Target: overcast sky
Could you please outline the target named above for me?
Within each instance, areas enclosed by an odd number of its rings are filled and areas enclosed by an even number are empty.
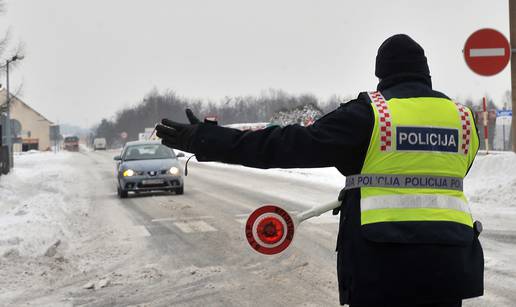
[[[311,93],[324,99],[334,94],[354,97],[358,92],[375,89],[374,64],[377,49],[384,39],[395,33],[407,33],[423,46],[427,55],[435,88],[453,97],[478,99],[487,92],[501,105],[504,92],[510,88],[510,67],[495,77],[476,76],[464,63],[462,49],[467,37],[478,29],[488,27],[497,29],[509,37],[508,0],[357,1],[285,0],[262,1],[230,0],[148,0],[144,1],[110,0],[9,0],[7,13],[0,17],[2,28],[10,27],[14,42],[21,41],[25,44],[26,57],[12,74],[14,86],[23,82],[22,99],[54,122],[90,126],[104,117],[111,117],[119,109],[137,102],[154,87],[160,90],[171,89],[181,96],[220,99],[227,95],[255,95],[268,88],[282,89],[294,94]]]

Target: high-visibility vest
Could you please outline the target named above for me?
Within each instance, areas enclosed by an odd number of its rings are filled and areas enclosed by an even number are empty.
[[[364,164],[360,174],[348,177],[346,185],[350,188],[360,188],[361,196],[361,231],[369,239],[380,242],[415,243],[468,244],[473,238],[473,221],[467,200],[462,190],[462,181],[470,167],[478,150],[479,142],[473,116],[469,108],[445,98],[427,97],[399,98],[393,97],[386,101],[380,92],[368,93],[374,115],[374,126]]]

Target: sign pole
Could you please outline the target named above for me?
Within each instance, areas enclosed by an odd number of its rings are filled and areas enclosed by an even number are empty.
[[[502,126],[502,130],[503,128],[502,132],[504,133],[502,133],[503,141],[503,151],[507,150],[506,149],[505,133],[505,121],[503,121]]]
[[[511,60],[511,81],[512,103],[512,150],[516,153],[516,113],[515,115],[516,107],[516,61]],[[509,1],[509,8],[510,30],[510,35],[511,49],[514,51],[516,47],[516,3],[513,1]]]
[[[488,114],[487,109],[486,98],[484,95],[483,100],[483,117],[484,135],[484,140],[485,142],[486,154],[490,153],[489,152],[489,148],[488,133]]]

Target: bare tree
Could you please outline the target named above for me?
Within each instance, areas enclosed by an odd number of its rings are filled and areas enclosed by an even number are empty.
[[[16,56],[20,57],[25,54],[25,45],[20,42],[14,47],[12,47],[11,30],[7,29],[2,37],[0,37],[0,74],[5,74],[6,70],[6,59],[10,59]],[[0,15],[6,13],[6,5],[5,0],[0,0]],[[14,61],[8,65],[10,69],[16,68],[19,65],[20,61]],[[17,97],[20,93],[21,95],[22,86],[20,85],[18,89],[13,92]]]
[[[217,116],[219,124],[226,124],[260,122],[270,122],[273,117],[277,118],[279,113],[289,114],[293,112],[309,114],[305,110],[314,111],[314,120],[324,112],[331,111],[347,100],[334,95],[327,101],[323,103],[315,96],[311,94],[292,95],[282,90],[272,89],[264,91],[258,96],[251,96],[225,97],[219,101],[202,101],[198,99],[190,99],[176,95],[175,91],[166,91],[161,93],[156,89],[152,89],[147,95],[134,106],[125,108],[117,112],[113,119],[104,119],[93,129],[96,137],[105,137],[109,144],[120,145],[121,141],[120,134],[125,131],[128,135],[127,141],[137,139],[139,133],[144,131],[144,129],[152,127],[163,118],[168,118],[172,120],[185,122],[187,121],[184,111],[186,107],[191,108],[202,120],[205,116],[212,115]]]

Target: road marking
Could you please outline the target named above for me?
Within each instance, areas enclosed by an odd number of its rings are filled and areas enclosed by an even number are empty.
[[[487,57],[500,56],[504,56],[505,54],[505,48],[480,48],[476,49],[470,49],[470,57]]]
[[[216,229],[207,223],[203,221],[190,221],[188,222],[175,222],[174,225],[178,227],[181,231],[185,233],[206,232],[213,232],[218,230]]]
[[[150,221],[155,222],[163,222],[172,221],[170,222],[179,221],[198,220],[207,219],[211,219],[214,217],[212,216],[194,216],[192,217],[177,217],[159,218],[153,219]]]

